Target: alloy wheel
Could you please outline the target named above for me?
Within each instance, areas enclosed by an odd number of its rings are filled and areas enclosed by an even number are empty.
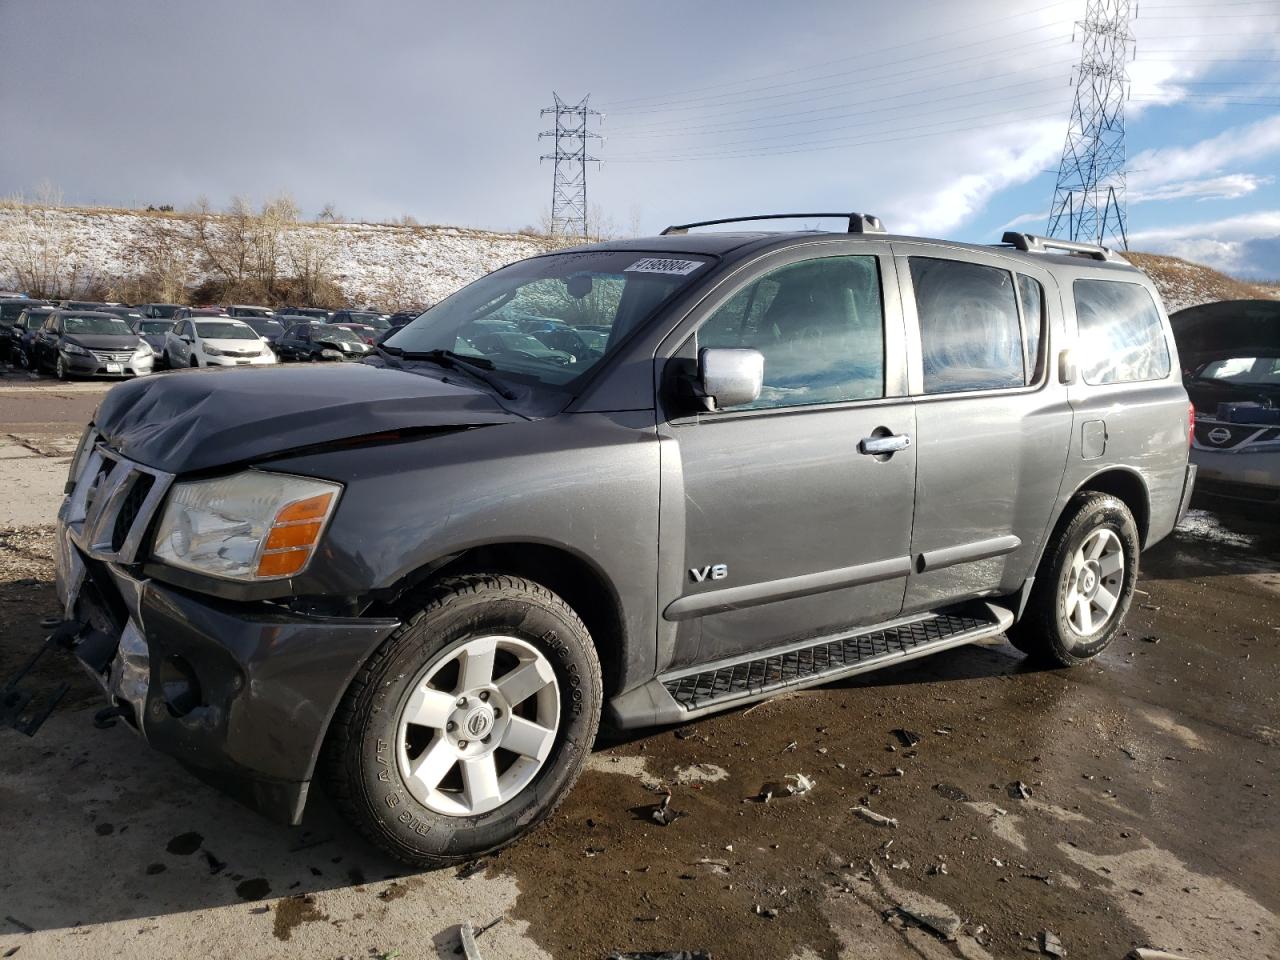
[[[1122,594],[1125,556],[1123,546],[1117,534],[1109,528],[1102,527],[1093,531],[1075,552],[1072,557],[1063,609],[1065,619],[1075,633],[1083,637],[1091,636],[1106,625],[1114,614]]]
[[[479,816],[508,802],[530,784],[549,756],[559,730],[560,707],[559,685],[550,660],[534,645],[513,636],[491,635],[468,638],[446,649],[418,676],[401,708],[397,726],[397,760],[401,777],[410,793],[429,810],[448,816]]]

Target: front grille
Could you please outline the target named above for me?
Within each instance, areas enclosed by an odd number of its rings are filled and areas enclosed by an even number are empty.
[[[77,545],[89,557],[110,562],[131,563],[137,561],[142,540],[172,480],[173,476],[125,459],[98,442],[79,468],[79,475],[73,478],[69,496],[60,516]]]
[[[138,473],[133,478],[127,494],[120,506],[113,529],[112,540],[112,549],[117,552],[122,548],[140,513],[147,496],[155,482],[155,477],[146,473]]]
[[[101,363],[127,363],[133,356],[133,351],[92,351],[93,356]]]
[[[875,658],[908,651],[991,626],[994,621],[966,615],[945,614],[880,630],[832,641],[823,641],[811,646],[666,681],[663,685],[680,705],[691,710],[722,700],[764,692],[825,674],[835,674]]]

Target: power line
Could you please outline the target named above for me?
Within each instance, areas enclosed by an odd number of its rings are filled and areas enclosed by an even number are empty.
[[[1056,2],[1034,9],[1006,15],[994,20],[936,34],[890,46],[878,48],[874,53],[883,54],[904,48],[915,47],[933,40],[946,38],[969,31],[1007,22],[1012,19],[1044,12],[1067,3],[1076,4],[1079,0],[1056,0]],[[750,83],[820,68],[838,63],[844,63],[855,60],[865,62],[866,52],[798,67],[684,90],[679,94],[695,93],[727,86],[739,87],[744,83]],[[670,93],[651,95],[606,102],[604,106],[607,112],[617,112],[625,105],[670,97]],[[1047,24],[1004,36],[1021,35],[1054,26]],[[977,42],[987,42],[998,37]]]
[[[710,153],[691,156],[674,156],[660,155],[610,158],[611,163],[657,162],[678,161],[682,162],[715,159],[740,159],[752,157],[781,156],[805,152],[819,152],[855,146],[902,142],[950,133],[972,131],[1004,126],[1015,119],[1025,123],[1045,119],[1060,117],[1061,111],[1050,112],[1027,117],[1017,116],[1024,111],[1009,111],[991,115],[1002,118],[985,124],[972,124],[967,121],[949,121],[923,126],[913,124],[910,129],[920,132],[900,137],[852,138],[825,146],[814,146],[825,141],[805,141],[792,144],[786,149],[769,149],[758,151],[743,151],[725,154]],[[962,123],[960,127],[953,126],[958,122]]]
[[[940,113],[954,115],[956,111],[956,107],[943,107],[936,110],[931,110],[913,114],[909,117],[899,116],[891,120],[879,119],[826,128],[822,133],[831,133],[868,127],[875,128],[886,124],[901,123],[905,120],[909,123],[908,129],[917,125],[917,118],[935,115]],[[713,147],[718,150],[728,147],[765,143],[772,141],[794,138],[795,133],[786,133],[772,136],[756,137],[741,140],[716,143]],[[1016,96],[996,99],[983,98],[983,104],[991,104],[1026,99]],[[1042,97],[1038,101],[1020,109],[1035,109],[1046,106],[1051,102]],[[959,117],[953,116],[953,120],[968,119],[968,117]],[[978,117],[990,114],[978,113]]]
[[[853,107],[867,102],[881,103],[929,92],[937,88],[926,87],[887,96],[876,94],[864,99],[849,101],[827,107],[821,107],[806,111],[790,112],[782,115],[796,116],[821,111],[827,111]],[[1018,69],[949,84],[949,90],[1011,76],[1025,76],[1039,70],[1052,69],[1074,63],[1074,58],[1043,63],[1031,69]],[[678,129],[677,124],[688,130],[688,125],[699,126],[695,117],[685,117],[663,122],[651,122],[641,126],[625,126],[617,135],[629,135],[636,132],[647,132]],[[757,105],[741,109],[719,112],[720,118],[743,116],[762,117]],[[896,85],[897,81],[889,79],[884,81],[859,84],[859,91],[872,91],[887,85]],[[823,99],[834,94],[816,93],[804,99],[808,101]],[[788,104],[772,104],[766,109],[788,111]],[[935,70],[925,77],[912,78],[919,80],[929,79],[940,74]],[[941,75],[951,72],[943,69]],[[610,135],[615,135],[611,128]]]
[[[946,63],[923,68],[919,68],[871,81],[852,80],[811,91],[801,91],[769,97],[756,97],[743,100],[751,105],[737,110],[721,112],[720,117],[759,113],[761,104],[768,103],[771,109],[786,109],[786,104],[774,102],[779,100],[808,102],[840,95],[835,92],[855,85],[860,93],[889,86],[898,87],[909,77],[908,82],[952,75],[955,63]],[[1062,67],[1074,62],[1072,58],[1056,60],[1038,64],[1028,69],[1018,69],[952,84],[956,86],[1001,76],[1026,75],[1031,72]],[[646,128],[651,129],[673,123],[687,123],[695,118],[677,118],[661,123],[650,122]],[[633,126],[624,126],[623,131],[638,129]],[[987,55],[978,59],[988,60]],[[912,94],[921,92],[913,89]]]
[[[864,74],[870,71],[881,71],[889,64],[877,64],[760,88],[743,89],[710,97],[676,99],[640,109],[610,112],[610,116],[621,114],[626,117],[657,113],[707,109],[725,105],[706,102],[714,100],[736,100],[749,101],[772,100],[788,97],[803,97],[814,91],[805,89],[763,98],[754,96],[759,93],[784,87],[813,83],[817,81]],[[900,77],[923,71],[934,73],[977,60],[990,61],[992,57],[1012,51],[1006,50],[988,51],[957,59],[939,59],[933,52],[901,59],[897,63],[908,63],[923,59],[934,61],[930,66],[881,74],[885,78]],[[1019,49],[1046,44],[1061,43],[1066,34],[1021,45]],[[999,37],[988,38],[977,43],[987,43],[1020,35],[1029,31],[1019,31]],[[852,80],[817,88],[818,90],[844,87],[861,81]]]
[[[1076,90],[1046,231],[1050,237],[1065,236],[1070,240],[1103,243],[1112,235],[1127,250],[1124,106],[1128,79],[1125,66],[1133,51],[1134,38],[1130,30],[1130,0],[1088,0],[1084,20],[1077,24],[1083,35]]]
[[[676,127],[661,124],[650,128],[628,129],[620,134],[610,133],[609,139],[629,139],[640,136],[649,137],[666,137],[696,135],[701,133],[732,132],[743,129],[769,129],[775,127],[825,122],[833,118],[824,116],[805,120],[770,122],[770,116],[710,125],[693,124]],[[985,96],[986,90],[968,91],[941,98],[934,96],[937,88],[928,88],[890,97],[878,97],[791,113],[793,117],[819,113],[826,114],[837,113],[846,114],[865,103],[886,103],[890,104],[870,110],[858,110],[858,115],[901,111],[918,101],[910,100],[906,103],[888,103],[910,98],[925,98],[923,102],[932,103]],[[1048,77],[1017,84],[1004,85],[993,88],[1006,91],[1029,86],[1061,85],[1061,77]],[[1009,74],[980,78],[955,84],[951,88],[989,81],[997,77],[1024,73],[1024,71],[1014,71]]]

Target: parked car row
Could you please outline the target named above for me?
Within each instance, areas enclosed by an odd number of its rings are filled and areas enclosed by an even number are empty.
[[[420,314],[385,315],[369,310],[287,307],[278,310],[258,305],[200,306],[154,303],[131,305],[68,300],[56,303],[17,296],[0,299],[0,361],[65,378],[75,376],[127,377],[146,374],[160,368],[258,366],[284,361],[358,360],[371,353],[377,342]]]

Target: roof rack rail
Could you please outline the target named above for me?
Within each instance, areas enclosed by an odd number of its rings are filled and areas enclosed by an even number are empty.
[[[1080,255],[1102,261],[1128,263],[1125,259],[1110,248],[1102,245],[1077,242],[1006,230],[1002,237],[1002,243],[1011,246],[1020,251],[1035,253],[1046,253],[1057,251]]]
[[[662,236],[687,234],[691,228],[765,220],[815,218],[839,218],[848,220],[847,232],[852,234],[879,233],[886,232],[879,218],[873,215],[856,213],[796,213],[792,214],[772,214],[710,220],[679,225],[671,225],[662,231]]]

